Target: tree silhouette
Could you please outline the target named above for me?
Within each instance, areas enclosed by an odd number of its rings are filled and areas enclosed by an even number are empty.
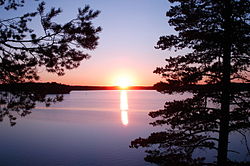
[[[230,82],[249,82],[250,50],[250,26],[249,22],[250,16],[250,2],[245,0],[225,0],[221,1],[203,0],[169,0],[172,4],[171,9],[166,13],[169,18],[169,24],[174,27],[178,34],[163,36],[158,41],[156,48],[164,50],[168,49],[182,50],[186,53],[173,57],[166,58],[166,66],[157,68],[154,73],[160,74],[166,79],[166,83],[158,83],[155,88],[164,93],[182,93],[186,91],[192,92],[193,96],[184,100],[166,102],[164,109],[148,114],[154,118],[160,118],[151,124],[155,126],[162,125],[169,125],[169,129],[163,132],[153,133],[147,138],[139,138],[131,142],[131,147],[146,147],[157,144],[160,146],[157,150],[149,150],[146,159],[148,161],[162,163],[171,165],[171,163],[180,163],[184,165],[204,164],[203,158],[193,158],[192,154],[196,149],[203,148],[214,149],[218,151],[217,160],[217,164],[221,166],[227,165],[228,141],[229,133],[236,131],[241,133],[250,127],[249,114],[250,116],[250,108],[249,101],[250,97],[249,86],[242,88],[237,87],[245,84],[233,84]],[[202,87],[196,84],[204,84]]]
[[[4,117],[8,117],[12,126],[15,125],[16,114],[23,116],[29,114],[31,109],[35,107],[35,102],[45,102],[46,106],[63,99],[61,95],[59,95],[54,98],[46,97],[45,88],[35,88],[29,84],[25,85],[27,90],[20,90],[16,83],[39,80],[38,70],[44,67],[48,72],[55,73],[59,76],[64,75],[66,70],[72,69],[78,67],[81,61],[90,57],[90,55],[86,53],[86,50],[92,50],[96,48],[99,39],[98,34],[102,28],[93,26],[92,20],[98,16],[100,12],[92,10],[88,5],[82,8],[79,8],[76,17],[64,24],[55,22],[55,18],[63,11],[59,8],[51,8],[47,13],[45,9],[45,2],[41,1],[38,5],[37,9],[31,12],[9,18],[0,19],[0,84],[10,84],[12,87],[6,91],[0,91],[0,121],[2,121]],[[0,0],[0,5],[2,12],[6,18],[9,12],[16,13],[12,11],[15,11],[27,5],[25,0]],[[31,25],[34,20],[39,21],[42,31],[36,30],[39,29],[38,24],[35,30]],[[57,90],[63,93],[65,90]],[[62,87],[55,87],[60,89]]]
[[[45,2],[41,2],[35,11],[33,12],[26,13],[20,16],[9,18],[1,19],[0,22],[0,83],[19,82],[30,80],[38,80],[39,78],[37,72],[39,67],[45,67],[47,71],[58,74],[59,76],[64,74],[65,69],[72,69],[78,67],[81,61],[90,57],[84,50],[92,50],[96,48],[99,37],[96,35],[101,31],[100,27],[95,28],[91,21],[98,16],[100,12],[91,10],[89,6],[85,6],[83,9],[79,8],[76,18],[73,19],[63,24],[56,23],[53,19],[63,11],[59,8],[51,8],[49,12],[45,12]],[[1,10],[5,10],[6,14],[12,10],[16,10],[25,5],[25,1],[7,0],[0,0],[0,6],[5,7]],[[30,24],[35,19],[40,21],[40,25],[43,30],[42,34],[31,27]]]
[[[2,122],[5,117],[9,119],[10,125],[12,126],[16,125],[16,119],[19,117],[23,117],[29,114],[30,114],[32,109],[35,108],[36,102],[44,102],[47,107],[51,105],[52,103],[61,102],[63,99],[63,95],[58,95],[55,97],[48,97],[46,96],[47,94],[39,92],[40,93],[35,93],[32,91],[20,91],[2,92],[1,90],[0,95],[0,122]]]

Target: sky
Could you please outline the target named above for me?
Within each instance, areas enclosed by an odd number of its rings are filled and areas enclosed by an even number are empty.
[[[168,20],[166,16],[166,12],[169,8],[170,3],[166,0],[82,0],[45,0],[47,9],[53,6],[62,8],[63,13],[57,18],[59,22],[64,22],[73,18],[76,16],[78,7],[84,7],[87,3],[92,9],[101,11],[100,15],[93,20],[95,26],[101,26],[103,30],[99,35],[99,44],[95,50],[91,51],[87,51],[91,56],[91,58],[87,60],[83,60],[78,68],[67,71],[65,75],[60,77],[55,74],[48,73],[44,70],[39,71],[39,75],[41,76],[40,82],[56,82],[65,84],[76,85],[116,85],[119,81],[128,80],[130,85],[152,85],[162,80],[161,76],[153,73],[154,69],[160,66],[164,66],[164,59],[172,53],[167,51],[158,50],[154,48],[160,36],[174,33],[173,28],[168,25]],[[30,9],[34,8],[38,4],[33,2],[28,8]]]

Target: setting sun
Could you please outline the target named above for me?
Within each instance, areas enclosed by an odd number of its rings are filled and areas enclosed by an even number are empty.
[[[128,77],[122,76],[124,77],[121,77],[117,78],[115,85],[121,87],[119,88],[125,89],[129,87],[130,86],[132,86],[132,82],[130,78]]]

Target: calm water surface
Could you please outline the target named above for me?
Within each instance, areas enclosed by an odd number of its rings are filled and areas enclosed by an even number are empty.
[[[46,108],[43,103],[38,103],[36,109],[32,110],[32,114],[17,119],[17,125],[11,128],[7,119],[0,125],[1,136],[0,137],[0,166],[95,166],[137,166],[152,165],[152,164],[144,162],[145,150],[131,149],[129,147],[131,140],[140,137],[145,137],[154,131],[161,130],[160,128],[152,127],[148,123],[152,121],[148,115],[149,112],[163,108],[165,102],[171,100],[183,98],[186,96],[164,95],[154,91],[73,91],[69,94],[65,95],[63,102],[58,103]],[[243,152],[242,146],[234,143],[231,146]],[[240,142],[238,137],[235,134],[230,141]],[[213,158],[215,154],[207,154],[204,152],[206,156]],[[243,156],[239,156],[244,160],[249,160],[249,157]]]
[[[129,149],[130,141],[140,136],[146,136],[156,129],[148,125],[150,119],[147,112],[162,108],[166,100],[166,96],[154,91],[72,91],[70,94],[64,95],[64,101],[45,108],[43,103],[38,103],[36,109],[32,110],[32,114],[22,118],[18,118],[16,126],[10,127],[8,120],[6,119],[0,125],[1,136],[0,139],[0,166],[14,165],[18,166],[23,165],[27,166],[30,165],[52,166],[56,165],[60,166],[67,165],[83,166],[120,165],[129,166],[152,165],[143,161],[144,154],[142,150],[134,149]]]

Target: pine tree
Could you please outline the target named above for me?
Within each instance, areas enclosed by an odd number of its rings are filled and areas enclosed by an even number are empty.
[[[90,57],[86,50],[92,50],[96,48],[98,44],[98,34],[101,30],[101,27],[95,27],[91,21],[99,15],[100,11],[93,11],[87,4],[84,8],[79,8],[76,14],[75,18],[65,23],[59,23],[55,22],[55,18],[63,11],[59,8],[52,7],[47,13],[45,7],[45,2],[41,1],[33,12],[24,13],[23,15],[17,15],[16,17],[6,18],[11,13],[15,13],[19,9],[30,3],[24,0],[0,0],[1,13],[3,17],[0,20],[0,84],[8,84],[12,86],[9,91],[0,91],[0,121],[2,121],[5,117],[9,119],[11,126],[16,124],[15,120],[19,116],[24,116],[32,112],[29,111],[35,107],[36,102],[44,102],[47,107],[52,103],[62,101],[62,95],[59,95],[53,98],[47,97],[45,91],[46,88],[33,88],[26,85],[27,90],[22,90],[18,89],[18,83],[39,80],[38,69],[45,68],[47,72],[55,73],[60,76],[65,74],[65,70],[69,70],[78,67],[81,61]],[[40,23],[42,31],[37,30],[31,25],[35,19]]]
[[[39,79],[38,72],[38,67],[44,67],[49,72],[55,73],[60,76],[64,74],[66,70],[78,67],[83,59],[87,59],[91,56],[84,51],[87,50],[93,50],[97,46],[99,37],[97,36],[101,29],[100,27],[94,27],[92,21],[95,18],[99,15],[100,11],[93,11],[88,5],[83,8],[79,8],[76,17],[69,21],[63,24],[58,23],[54,21],[56,16],[57,16],[63,11],[59,8],[51,8],[47,13],[45,9],[45,2],[42,1],[34,12],[26,13],[20,16],[9,18],[0,19],[0,83],[8,83],[38,80]],[[24,0],[20,1],[12,0],[1,0],[0,3],[2,13],[6,13],[5,16],[10,12],[17,10],[25,5],[29,5]],[[33,28],[30,24],[34,20],[39,20],[43,33]]]
[[[148,114],[154,118],[161,118],[150,124],[157,125],[168,125],[171,127],[162,133],[153,133],[147,138],[140,138],[131,142],[131,147],[146,147],[157,144],[159,145],[159,149],[148,152],[147,160],[152,162],[167,163],[176,162],[194,164],[201,164],[204,159],[198,158],[194,159],[192,155],[195,150],[199,148],[215,149],[218,151],[217,160],[217,164],[221,166],[227,165],[228,141],[229,133],[236,131],[240,132],[250,127],[250,108],[249,103],[250,95],[249,86],[242,88],[236,86],[244,84],[232,84],[232,82],[249,82],[250,50],[250,7],[250,2],[246,0],[221,0],[217,1],[211,0],[170,0],[172,4],[171,9],[166,13],[169,18],[169,24],[175,28],[177,35],[169,35],[160,37],[156,49],[169,50],[174,49],[175,51],[184,50],[186,53],[173,57],[166,58],[166,66],[157,68],[154,72],[161,75],[166,79],[166,83],[160,83],[156,85],[159,91],[167,93],[182,92],[188,91],[192,93],[194,97],[179,101],[166,102],[164,109]]]

